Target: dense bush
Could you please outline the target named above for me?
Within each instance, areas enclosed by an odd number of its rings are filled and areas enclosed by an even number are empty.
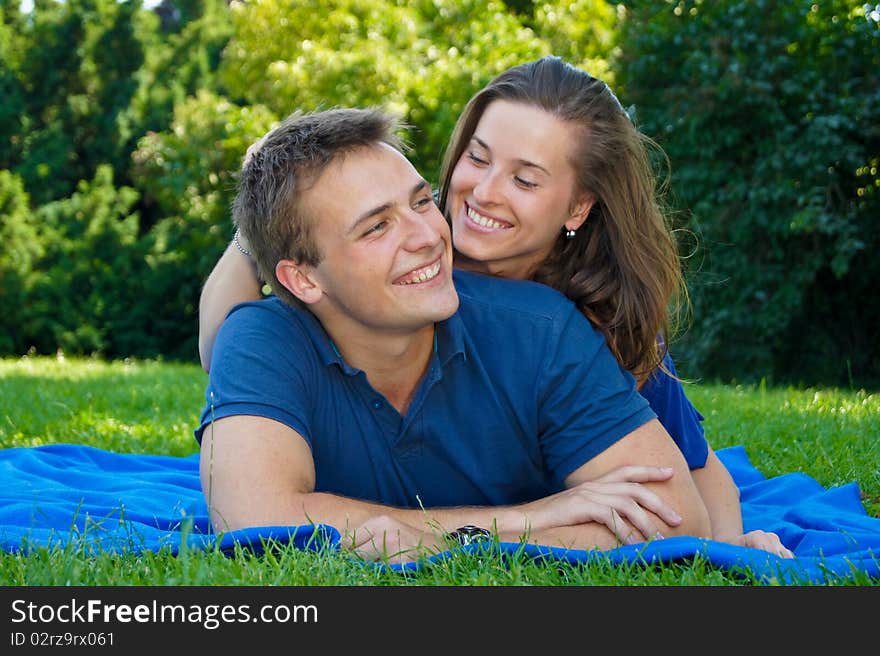
[[[629,2],[618,71],[626,101],[635,104],[641,127],[660,141],[671,159],[674,200],[698,239],[699,250],[689,263],[690,287],[694,303],[693,325],[677,349],[687,371],[693,375],[748,379],[764,377],[837,383],[880,378],[880,296],[870,290],[880,271],[880,262],[871,255],[878,249],[880,206],[880,100],[880,34],[876,17],[866,16],[866,8],[839,0],[825,2],[756,0],[749,2]]]
[[[161,144],[167,131],[175,129],[175,107],[184,115],[201,89],[214,84],[221,53],[233,26],[224,0],[175,0],[181,10],[154,12],[143,10],[140,2],[109,0],[36,0],[32,14],[25,16],[4,2],[0,9],[0,90],[4,93],[0,118],[0,232],[4,245],[0,258],[0,300],[11,311],[4,313],[0,353],[43,352],[99,353],[112,357],[140,355],[195,358],[196,310],[199,287],[226,236],[218,233],[208,242],[191,236],[205,229],[205,221],[219,222],[225,207],[211,211],[212,203],[228,202],[228,173],[213,195],[205,187],[218,177],[205,166],[217,163],[215,141],[191,142],[202,150],[194,165],[172,174],[161,166],[163,151],[156,154],[151,167],[133,155],[140,144],[149,155],[149,139]],[[155,180],[167,197],[184,188],[177,202],[190,210],[183,215],[161,204]],[[240,154],[232,136],[235,153],[218,164],[225,170],[236,168]],[[222,140],[230,139],[226,124],[214,128]],[[169,159],[178,162],[188,154],[177,151]],[[199,108],[209,117],[215,106]]]
[[[21,320],[21,314],[30,303],[28,292],[32,284],[34,263],[43,255],[37,233],[37,226],[29,206],[29,199],[20,177],[6,170],[0,170],[0,268],[0,296],[4,310],[0,314],[0,354],[21,354],[28,348],[27,329]]]

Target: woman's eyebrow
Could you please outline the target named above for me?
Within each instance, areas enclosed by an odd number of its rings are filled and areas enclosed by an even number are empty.
[[[536,169],[549,176],[551,173],[543,166],[535,162],[526,159],[518,158],[514,160],[519,165]],[[476,142],[480,146],[487,151],[491,153],[491,148],[481,139],[475,135],[472,137],[472,141]]]

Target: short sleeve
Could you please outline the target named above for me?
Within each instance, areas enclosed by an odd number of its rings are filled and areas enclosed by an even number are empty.
[[[616,442],[656,416],[646,401],[638,392],[633,376],[621,367],[608,348],[604,339],[574,306],[570,305],[570,309],[558,324],[558,329],[548,350],[539,384],[539,425],[541,445],[547,467],[559,484],[571,473]]]
[[[310,444],[310,395],[314,389],[316,362],[308,335],[276,299],[267,299],[236,306],[224,321],[216,338],[206,393],[206,401],[195,436],[200,443],[202,433],[213,420],[235,415],[252,415],[272,419],[293,428]]]

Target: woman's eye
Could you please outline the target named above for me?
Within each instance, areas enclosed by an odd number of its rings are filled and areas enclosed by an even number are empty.
[[[520,177],[516,176],[515,179],[516,183],[521,186],[528,189],[534,188],[538,186],[537,183],[532,182],[524,179]]]
[[[481,158],[472,152],[468,152],[467,156],[470,160],[476,164],[484,165],[488,163],[487,161]]]

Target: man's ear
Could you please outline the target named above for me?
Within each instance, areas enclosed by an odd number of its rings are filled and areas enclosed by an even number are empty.
[[[570,218],[564,223],[565,229],[577,231],[583,224],[589,215],[591,209],[595,202],[595,197],[591,194],[584,194],[572,207],[570,211]]]
[[[281,260],[276,265],[275,274],[280,283],[297,298],[307,304],[314,304],[323,297],[323,291],[312,275],[313,270],[310,266],[301,264],[291,260]]]

